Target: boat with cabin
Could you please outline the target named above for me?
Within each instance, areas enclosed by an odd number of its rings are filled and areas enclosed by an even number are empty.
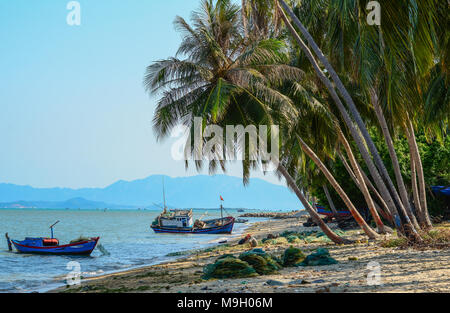
[[[192,234],[231,234],[232,232],[235,221],[234,217],[223,217],[216,219],[201,221],[203,220],[197,220],[194,222],[192,210],[168,210],[165,208],[161,214],[155,219],[151,227],[155,233],[169,233]]]
[[[164,204],[163,211],[160,215],[156,217],[151,227],[155,233],[191,234],[231,234],[235,223],[235,218],[231,216],[227,217],[223,217],[223,205],[221,205],[221,218],[206,220],[204,221],[200,219],[194,221],[192,209],[188,210],[172,209],[168,210],[166,206],[165,196],[164,181],[163,182],[163,202]],[[220,197],[221,201],[224,201],[222,197]]]

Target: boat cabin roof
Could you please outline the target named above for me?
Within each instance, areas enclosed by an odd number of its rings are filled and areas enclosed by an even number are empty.
[[[181,210],[173,209],[167,212],[163,212],[161,215],[162,218],[170,219],[184,217],[188,218],[192,218],[193,214],[192,210]]]

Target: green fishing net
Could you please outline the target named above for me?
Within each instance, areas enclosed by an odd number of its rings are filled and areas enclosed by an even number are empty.
[[[305,257],[301,250],[297,248],[295,248],[291,246],[290,248],[286,249],[282,257],[283,265],[284,267],[294,266],[305,259]]]
[[[265,275],[273,273],[279,270],[281,266],[273,257],[261,249],[256,249],[243,253],[238,258],[246,262],[255,269],[257,273],[261,275]]]
[[[338,261],[332,258],[329,253],[328,249],[322,248],[318,248],[316,252],[309,255],[305,258],[303,262],[299,263],[298,266],[319,266],[336,264],[339,262]]]
[[[254,268],[251,267],[248,263],[237,258],[233,256],[228,256],[223,258],[219,258],[215,263],[211,264],[205,266],[203,270],[204,274],[202,278],[207,280],[213,278],[219,279],[232,278],[240,278],[257,276],[258,275]]]

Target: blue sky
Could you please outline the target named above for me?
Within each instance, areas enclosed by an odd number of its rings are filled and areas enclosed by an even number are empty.
[[[157,143],[151,127],[151,123],[156,100],[145,93],[142,83],[145,68],[153,61],[174,55],[182,37],[174,30],[173,23],[176,14],[188,19],[191,11],[198,8],[200,0],[170,0],[166,1],[144,0],[81,0],[81,26],[69,26],[66,22],[68,0],[1,0],[0,5],[0,176],[0,182],[4,182],[41,187],[102,187],[120,179],[131,180],[154,174],[164,174],[172,176],[196,175],[195,169],[185,171],[183,162],[172,160],[170,153],[171,141]],[[235,176],[240,176],[240,166],[232,165],[228,174]],[[280,183],[271,175],[264,178],[275,183]],[[256,172],[253,176],[263,178],[262,173]]]

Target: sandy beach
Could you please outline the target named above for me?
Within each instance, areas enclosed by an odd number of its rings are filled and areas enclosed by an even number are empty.
[[[306,243],[298,243],[293,246],[301,249],[305,255],[320,247],[328,248],[331,256],[340,262],[334,265],[284,268],[275,274],[248,278],[213,280],[202,280],[203,266],[214,262],[222,254],[238,254],[251,249],[248,244],[238,245],[235,238],[225,246],[220,246],[204,251],[197,251],[181,258],[176,261],[83,280],[81,285],[62,287],[49,292],[56,293],[110,293],[119,292],[142,293],[253,293],[308,293],[347,292],[351,293],[370,292],[412,292],[442,292],[450,292],[450,249],[429,249],[421,251],[416,249],[382,248],[379,241],[368,242],[359,230],[345,232],[346,237],[357,240],[355,244],[339,246],[324,240]],[[278,234],[284,231],[304,231],[305,227],[299,226],[305,219],[288,219],[284,220],[271,220],[254,224],[246,231],[259,240],[270,234]],[[276,255],[280,255],[292,244],[260,244],[259,248]],[[368,283],[373,275],[373,264],[379,264],[379,284]],[[443,223],[439,227],[450,227],[450,223]]]

